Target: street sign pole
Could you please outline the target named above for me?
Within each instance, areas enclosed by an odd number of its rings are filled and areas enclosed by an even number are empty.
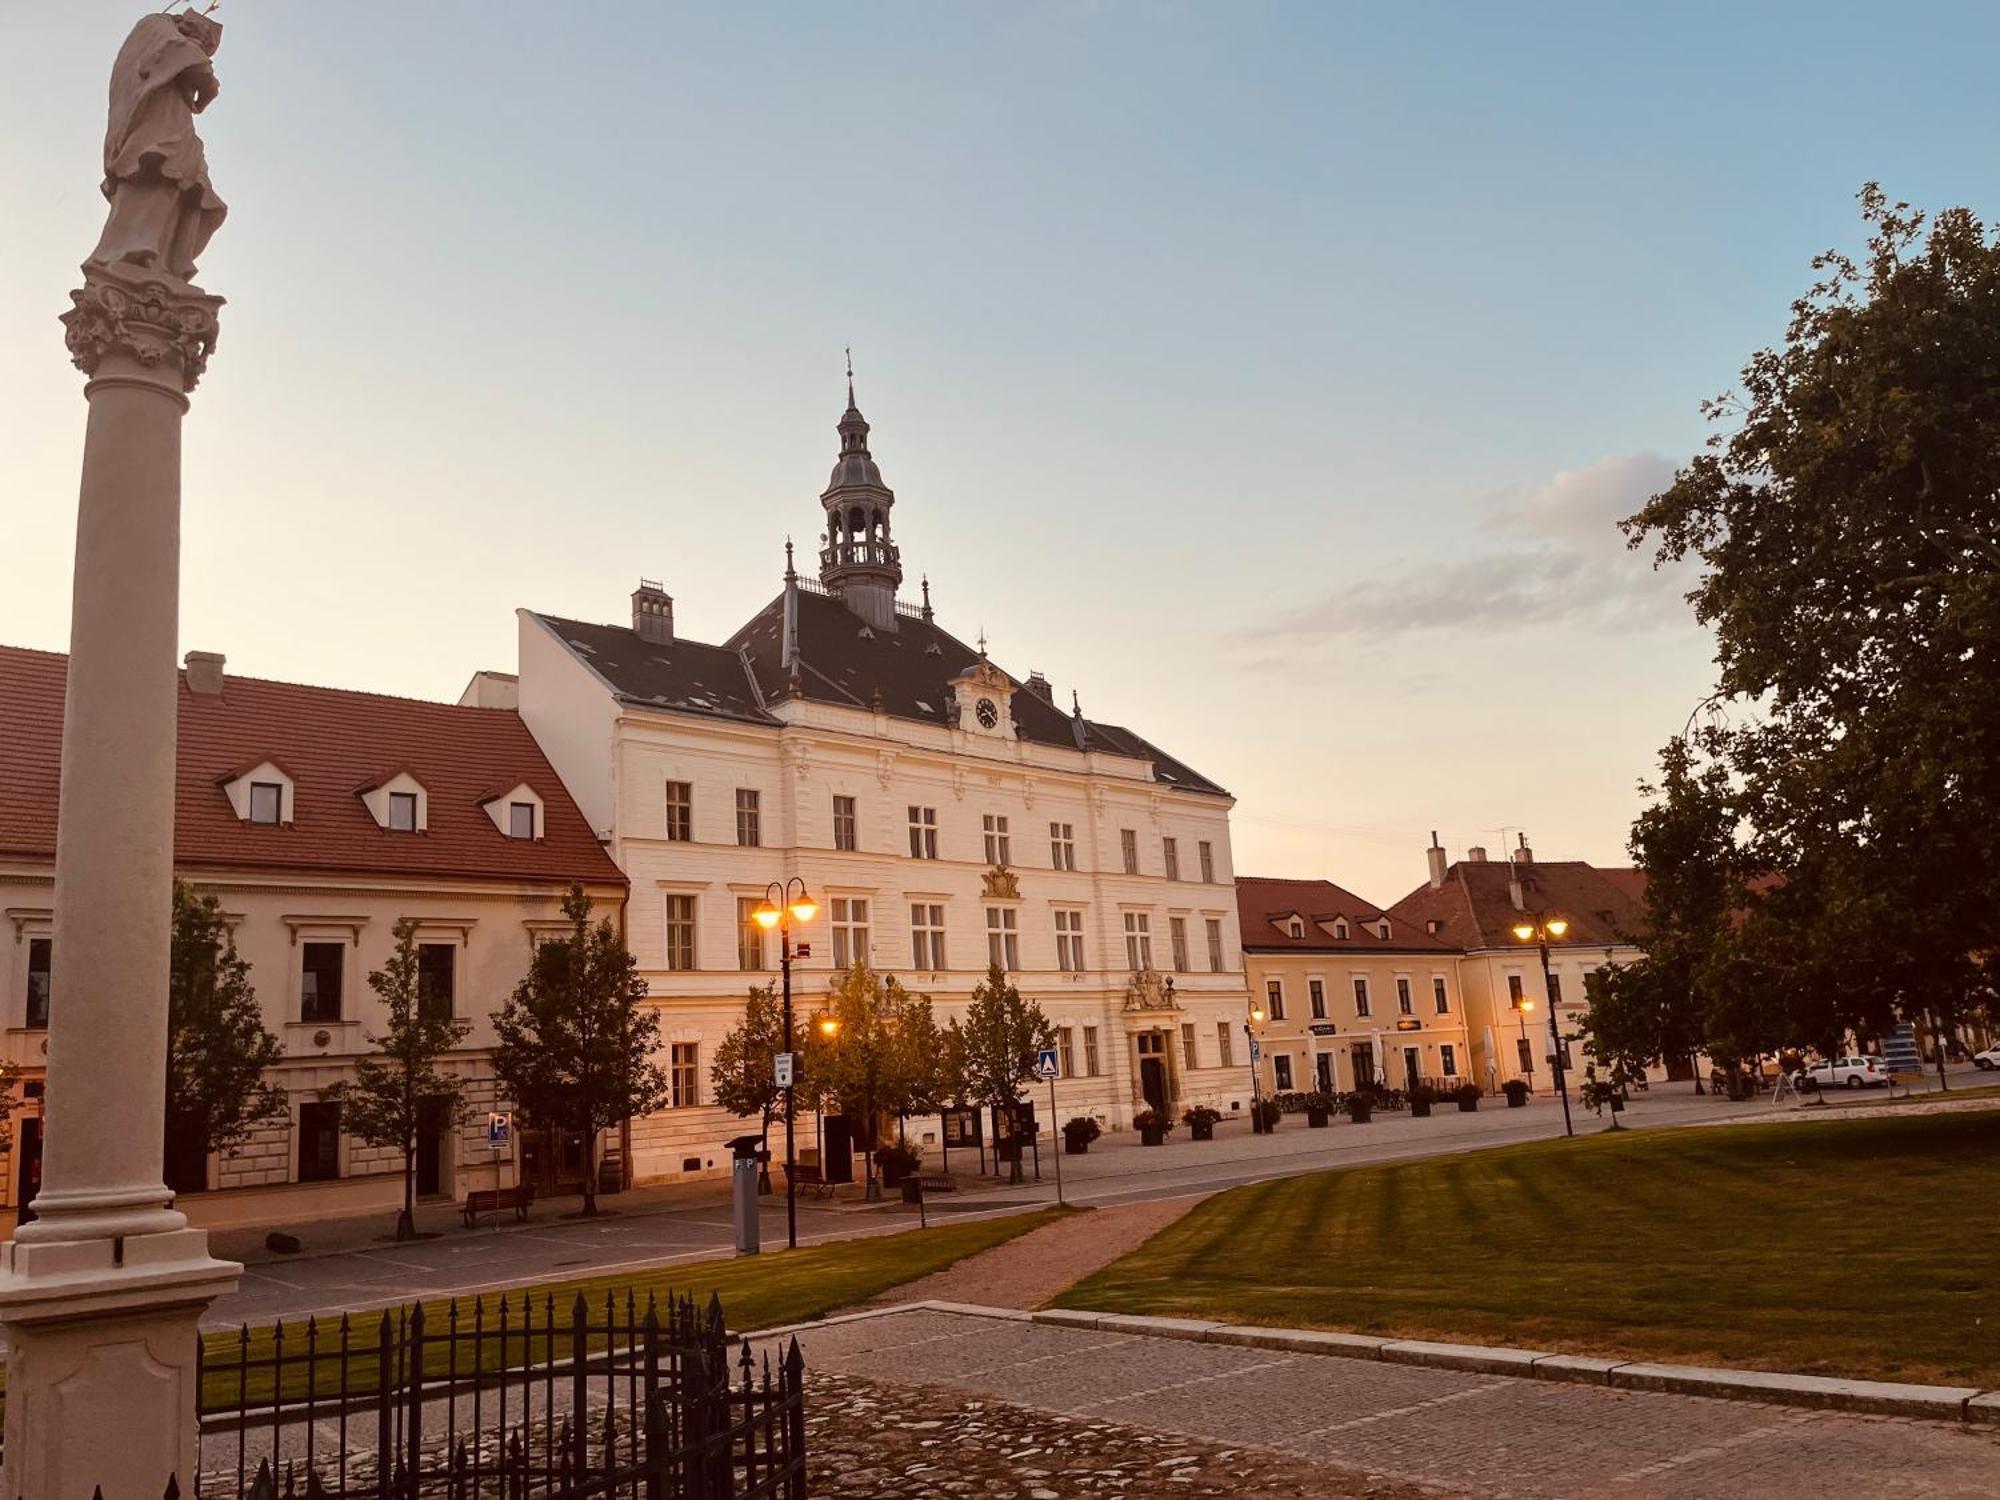
[[[1062,1175],[1062,1163],[1063,1149],[1057,1148],[1055,1153],[1058,1206],[1065,1206],[1064,1189]],[[1055,1088],[1055,1078],[1052,1073],[1049,1078],[1050,1100],[1050,1115],[1052,1134],[1052,1145],[1056,1128],[1057,1110]]]

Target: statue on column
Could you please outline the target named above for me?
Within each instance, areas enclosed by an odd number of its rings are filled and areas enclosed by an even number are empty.
[[[117,56],[111,76],[102,191],[112,205],[100,241],[86,262],[87,267],[127,266],[163,272],[183,282],[192,281],[197,259],[227,212],[213,189],[194,119],[215,97],[220,87],[211,61],[221,39],[222,26],[205,14],[186,11],[173,15],[155,13],[139,20]]]

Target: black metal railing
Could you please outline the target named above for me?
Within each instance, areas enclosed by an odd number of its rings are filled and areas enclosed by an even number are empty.
[[[200,1464],[192,1495],[203,1500],[418,1500],[423,1497],[553,1500],[630,1496],[630,1500],[801,1500],[805,1493],[803,1359],[796,1342],[759,1360],[745,1341],[734,1352],[716,1299],[700,1310],[689,1298],[640,1301],[630,1291],[593,1304],[580,1294],[562,1312],[551,1295],[450,1302],[441,1312],[418,1305],[322,1324],[314,1320],[207,1339],[200,1354]]]

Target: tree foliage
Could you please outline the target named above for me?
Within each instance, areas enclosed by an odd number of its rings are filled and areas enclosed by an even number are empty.
[[[581,885],[572,885],[561,906],[572,927],[568,936],[538,944],[527,972],[494,1020],[497,1043],[493,1067],[504,1091],[534,1122],[572,1129],[585,1144],[584,1214],[596,1214],[596,1142],[600,1131],[664,1106],[670,1092],[668,1076],[656,1059],[660,1043],[658,1014],[643,1004],[648,989],[633,958],[607,918],[591,924],[592,903]]]
[[[236,952],[230,927],[214,894],[199,894],[177,879],[172,892],[167,1069],[165,1085],[165,1154],[171,1185],[178,1192],[204,1189],[208,1154],[240,1145],[258,1125],[288,1116],[287,1095],[263,1076],[284,1055],[280,1042],[265,1026],[246,963]]]
[[[397,1226],[398,1239],[413,1238],[416,1164],[419,1133],[426,1123],[445,1128],[461,1122],[464,1079],[440,1066],[441,1060],[460,1045],[470,1030],[469,1024],[426,1005],[422,994],[416,920],[403,917],[393,928],[395,947],[385,966],[370,973],[367,981],[387,1010],[388,1023],[384,1033],[366,1035],[378,1053],[357,1059],[354,1079],[322,1090],[323,1097],[340,1102],[343,1128],[371,1146],[396,1148],[403,1162],[404,1199]]]
[[[1831,251],[1815,259],[1816,283],[1794,305],[1783,343],[1752,356],[1738,393],[1705,404],[1714,429],[1707,448],[1625,524],[1632,546],[1653,544],[1661,561],[1696,559],[1703,571],[1690,597],[1697,618],[1715,631],[1719,677],[1710,717],[1676,785],[1672,766],[1657,821],[1634,836],[1693,831],[1686,850],[1665,839],[1646,873],[1675,887],[1648,904],[1667,935],[1661,985],[1693,994],[1709,1044],[1739,1054],[1800,1040],[1835,1047],[1849,1028],[1876,1033],[1900,1017],[1933,1016],[1947,1026],[1991,995],[2000,943],[2000,623],[2000,244],[1966,208],[1925,217],[1868,185],[1860,196],[1869,245],[1859,260]],[[1716,802],[1727,804],[1730,848],[1712,847]],[[1718,930],[1713,902],[1733,889],[1739,913]]]
[[[962,1028],[957,1026],[967,1092],[971,1098],[998,1111],[1008,1111],[1020,1101],[1022,1089],[1034,1078],[1038,1051],[1055,1045],[1056,1030],[1036,1002],[1024,999],[1000,966],[994,964],[973,992]],[[1010,1179],[1017,1182],[1023,1178],[1018,1153],[1010,1162]]]

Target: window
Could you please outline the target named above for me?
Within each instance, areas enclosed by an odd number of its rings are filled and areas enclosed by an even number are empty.
[[[1516,1039],[1519,1065],[1519,1071],[1524,1074],[1531,1074],[1534,1070],[1532,1044],[1528,1038],[1522,1037]]]
[[[1011,972],[1019,968],[1017,913],[1013,908],[990,907],[986,910],[989,950],[989,964],[998,966],[1005,971]]]
[[[1101,1071],[1098,1030],[1096,1026],[1085,1026],[1083,1030],[1085,1061],[1085,1072],[1087,1076],[1099,1076]]]
[[[1205,922],[1209,965],[1210,972],[1220,972],[1223,967],[1223,940],[1221,919],[1209,918]]]
[[[35,938],[29,940],[26,1024],[29,1028],[47,1028],[49,1021],[49,1007],[51,990],[52,938]]]
[[[509,806],[509,834],[511,838],[532,840],[535,836],[535,805],[528,802],[511,802]]]
[[[1215,872],[1212,843],[1205,840],[1198,843],[1198,858],[1202,883],[1215,884]]]
[[[695,897],[690,894],[668,894],[665,899],[664,949],[665,967],[669,970],[695,970]]]
[[[739,970],[755,972],[765,969],[765,931],[753,916],[761,902],[756,898],[738,897],[736,903],[739,940]]]
[[[833,964],[836,970],[845,971],[869,959],[871,947],[869,901],[864,898],[836,898],[831,901],[830,920]]]
[[[1377,923],[1376,935],[1383,940],[1388,940],[1391,935],[1390,924],[1385,918]]]
[[[330,942],[307,942],[302,945],[301,1022],[332,1023],[341,1020],[343,967],[345,944]]]
[[[1004,866],[1011,863],[1011,844],[1008,819],[1005,815],[986,814],[983,819],[985,861],[989,864]]]
[[[1337,920],[1334,925],[1334,936],[1337,940],[1346,941],[1349,936],[1348,924],[1343,920]]]
[[[1051,847],[1052,868],[1059,870],[1076,870],[1076,858],[1073,825],[1066,822],[1051,822],[1049,826]]]
[[[1507,974],[1508,993],[1511,1007],[1518,1010],[1522,1008],[1524,997],[1522,977],[1518,974]]]
[[[1434,976],[1432,983],[1435,1012],[1440,1015],[1449,1014],[1449,1006],[1446,981],[1442,976]]]
[[[1123,917],[1128,967],[1135,972],[1152,969],[1152,952],[1150,942],[1150,915],[1142,912],[1126,912]]]
[[[670,841],[685,842],[692,841],[692,807],[691,784],[679,781],[667,781],[665,785],[666,838]]]
[[[1440,1045],[1440,1062],[1442,1075],[1447,1078],[1457,1076],[1457,1064],[1454,1044],[1445,1043]]]
[[[1194,1070],[1197,1066],[1196,1037],[1196,1029],[1194,1024],[1190,1022],[1181,1024],[1181,1037],[1185,1069]]]
[[[320,1181],[336,1179],[339,1175],[340,1105],[336,1102],[311,1101],[300,1104],[298,1128],[298,1181]]]
[[[1301,920],[1295,917],[1288,922],[1288,935],[1294,939],[1302,939],[1304,935],[1304,926]]]
[[[1323,1020],[1326,1016],[1326,1005],[1323,979],[1313,978],[1308,980],[1309,1002],[1312,1019]]]
[[[415,832],[417,825],[417,795],[412,792],[391,792],[388,801],[390,830]]]
[[[700,1075],[698,1042],[673,1042],[670,1049],[670,1108],[690,1108],[700,1105],[699,1088]]]
[[[857,849],[857,823],[856,800],[853,796],[834,795],[833,800],[833,841],[835,850],[852,851]]]
[[[1066,972],[1081,972],[1084,968],[1083,912],[1059,909],[1054,912],[1058,968]]]
[[[1281,1091],[1290,1091],[1293,1087],[1292,1060],[1289,1055],[1278,1054],[1273,1057],[1274,1080],[1276,1088]]]
[[[1551,1005],[1558,1005],[1562,1003],[1562,993],[1560,976],[1550,971],[1545,976],[1548,995]]]
[[[1356,1014],[1360,1017],[1368,1017],[1371,1013],[1367,978],[1356,977],[1353,981]]]
[[[1166,878],[1177,882],[1180,878],[1177,841],[1174,837],[1165,837],[1162,842],[1163,856]]]
[[[919,859],[938,859],[937,817],[935,808],[912,806],[908,807],[910,856]]]
[[[278,824],[281,820],[283,787],[277,783],[253,782],[250,787],[249,806],[249,821],[256,824]]]
[[[1184,918],[1179,916],[1170,916],[1169,921],[1170,951],[1173,970],[1177,972],[1187,972],[1189,967],[1186,922]]]
[[[1285,1019],[1285,1008],[1282,981],[1275,979],[1267,981],[1267,1015],[1270,1020],[1276,1021]]]
[[[736,821],[736,841],[739,846],[756,847],[761,845],[761,823],[760,792],[755,789],[738,788],[735,795]]]
[[[1139,871],[1137,836],[1136,829],[1120,829],[1123,870],[1126,875],[1137,875]]]
[[[1399,1013],[1406,1016],[1414,1014],[1411,987],[1409,978],[1399,976],[1395,980]]]
[[[1072,1078],[1076,1077],[1075,1040],[1074,1028],[1069,1026],[1058,1027],[1057,1035],[1060,1065],[1064,1078]]]
[[[1233,1067],[1233,1037],[1231,1023],[1219,1020],[1216,1024],[1219,1064],[1223,1068]]]
[[[418,945],[418,994],[420,1014],[426,1019],[449,1019],[454,1015],[455,993],[455,946],[442,943],[424,943]]]
[[[912,966],[915,970],[937,972],[946,969],[944,907],[940,904],[911,904]]]

